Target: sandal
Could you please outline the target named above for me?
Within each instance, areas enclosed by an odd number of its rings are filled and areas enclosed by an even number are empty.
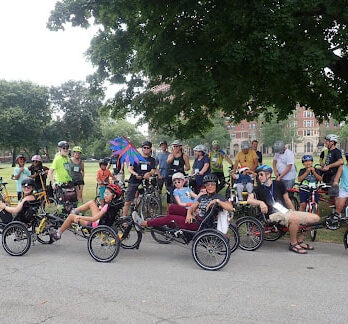
[[[307,251],[300,246],[299,243],[296,243],[292,245],[290,242],[289,246],[289,250],[295,253],[302,254],[307,254]]]
[[[303,241],[299,242],[296,243],[301,246],[302,249],[307,250],[314,250],[314,248],[315,247],[311,246]]]

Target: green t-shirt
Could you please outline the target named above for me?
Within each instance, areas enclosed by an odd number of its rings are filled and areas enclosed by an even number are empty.
[[[217,150],[219,151],[213,151],[209,153],[210,162],[211,172],[223,172],[223,161],[225,154],[225,152],[221,150]]]
[[[55,182],[58,183],[66,183],[72,180],[69,174],[70,166],[70,160],[68,156],[64,157],[62,155],[58,154],[54,159],[51,168],[55,170]]]

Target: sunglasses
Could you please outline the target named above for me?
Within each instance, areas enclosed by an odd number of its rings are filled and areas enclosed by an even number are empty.
[[[30,185],[23,185],[22,188],[25,189],[25,188],[30,189],[34,187]]]
[[[68,147],[62,147],[63,150],[68,150],[70,148]]]
[[[18,158],[18,160],[25,160],[25,158]]]
[[[264,173],[260,173],[262,172],[258,173],[258,176],[266,176],[266,174]]]
[[[143,149],[150,149],[150,147],[144,146]]]
[[[174,148],[181,147],[178,145],[173,145]]]
[[[173,181],[174,184],[179,183],[184,180],[181,179],[178,179]]]
[[[114,194],[110,192],[106,192],[105,191],[104,196],[113,196]]]
[[[203,185],[207,186],[216,186],[216,183],[214,182],[208,182]]]

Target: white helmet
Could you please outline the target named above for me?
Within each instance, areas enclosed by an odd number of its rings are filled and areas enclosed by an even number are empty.
[[[333,141],[333,142],[337,143],[339,139],[339,136],[335,134],[329,134],[325,136],[325,139],[329,141]]]
[[[250,149],[250,143],[247,141],[242,141],[241,143],[241,147],[242,151],[244,149]]]
[[[200,144],[196,146],[193,148],[193,151],[200,151],[204,153],[206,153],[206,147],[204,145]]]

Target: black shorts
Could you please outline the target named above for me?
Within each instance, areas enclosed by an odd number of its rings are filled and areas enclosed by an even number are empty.
[[[139,184],[133,184],[129,183],[128,186],[126,193],[126,197],[125,201],[128,202],[133,201],[133,200],[135,197],[136,193],[138,189]]]
[[[77,180],[75,181],[74,182],[74,186],[84,185],[84,183],[85,185],[84,180]]]

